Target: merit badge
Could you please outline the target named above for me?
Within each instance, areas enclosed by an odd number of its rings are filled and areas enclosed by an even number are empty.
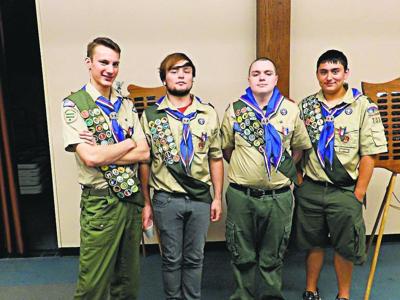
[[[199,117],[198,122],[200,125],[204,125],[205,123],[205,119],[204,118],[200,118]]]
[[[287,109],[283,108],[280,110],[281,115],[285,116],[286,114],[287,116]]]
[[[75,103],[68,99],[65,99],[63,102],[63,107],[75,107]]]
[[[347,115],[351,115],[353,111],[352,108],[348,107],[350,108],[346,108],[345,111],[345,112]]]
[[[67,109],[64,113],[64,117],[65,121],[69,124],[74,122],[75,121],[76,121],[78,115],[77,112],[71,109]]]
[[[87,110],[83,110],[81,113],[81,116],[85,119],[89,117],[89,112]]]

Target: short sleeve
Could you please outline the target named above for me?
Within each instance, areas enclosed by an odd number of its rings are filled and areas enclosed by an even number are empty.
[[[226,110],[224,114],[224,116],[221,127],[221,135],[222,149],[225,149],[234,148],[234,132],[233,127],[236,120],[234,116],[233,109],[233,105],[231,104]]]
[[[151,138],[151,134],[150,130],[148,126],[147,118],[145,112],[143,112],[141,117],[140,119],[141,127],[143,130],[145,136],[147,140],[149,146],[151,146],[152,142],[151,144],[152,139]]]
[[[80,112],[77,107],[72,101],[68,99],[64,99],[61,105],[61,114],[63,133],[64,146],[65,150],[70,152],[74,151],[72,146],[84,142],[79,138],[79,133],[88,129],[84,120],[80,114]]]
[[[372,155],[387,152],[387,143],[381,118],[377,105],[374,103],[370,102],[367,106],[361,126],[360,131],[360,155]]]
[[[221,141],[221,136],[219,128],[219,119],[217,114],[215,112],[215,122],[212,122],[216,125],[215,126],[211,131],[210,143],[209,152],[209,156],[211,159],[215,159],[222,158]]]
[[[291,148],[294,150],[301,150],[310,149],[312,146],[311,142],[304,123],[300,117],[300,111],[299,111],[296,106],[296,114],[294,128],[294,132],[291,141]]]
[[[132,138],[136,141],[138,141],[145,138],[145,135],[142,128],[137,111],[134,109],[132,110],[133,118],[133,122],[134,132]]]

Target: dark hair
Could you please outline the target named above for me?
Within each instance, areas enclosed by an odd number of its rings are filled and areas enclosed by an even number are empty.
[[[121,53],[121,50],[118,44],[113,41],[109,38],[105,37],[97,37],[91,42],[87,45],[87,57],[92,58],[95,47],[100,45],[104,46],[113,50],[119,54]]]
[[[343,52],[337,50],[331,49],[322,54],[319,58],[317,62],[317,71],[320,65],[321,64],[327,62],[335,63],[339,63],[343,65],[345,71],[349,70],[348,69],[348,63],[347,58]]]
[[[165,81],[166,75],[167,72],[171,70],[176,63],[182,60],[185,60],[189,62],[185,65],[191,67],[193,76],[194,78],[196,75],[196,69],[193,63],[189,57],[186,54],[182,53],[174,53],[170,54],[166,57],[164,59],[161,63],[159,69],[159,73],[161,81]]]
[[[250,71],[253,64],[258,61],[267,61],[271,62],[274,67],[276,75],[278,74],[277,69],[275,62],[271,59],[267,57],[260,57],[256,59],[250,64],[249,68],[248,73],[250,76]]]

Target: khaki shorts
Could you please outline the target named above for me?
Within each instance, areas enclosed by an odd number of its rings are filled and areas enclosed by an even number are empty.
[[[357,199],[352,191],[346,190],[330,185],[325,186],[324,184],[313,182],[307,178],[302,185],[295,189],[294,193],[296,204],[294,220],[294,238],[296,246],[301,250],[308,250],[314,248],[324,248],[330,245],[334,247],[335,251],[346,259],[358,264],[364,263],[365,257],[365,226],[362,213],[362,203]]]

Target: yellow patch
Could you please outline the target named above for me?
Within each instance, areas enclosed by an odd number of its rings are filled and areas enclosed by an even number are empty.
[[[76,121],[78,116],[77,112],[71,109],[66,109],[68,110],[65,110],[64,114],[64,118],[67,124],[68,124],[72,123]]]

